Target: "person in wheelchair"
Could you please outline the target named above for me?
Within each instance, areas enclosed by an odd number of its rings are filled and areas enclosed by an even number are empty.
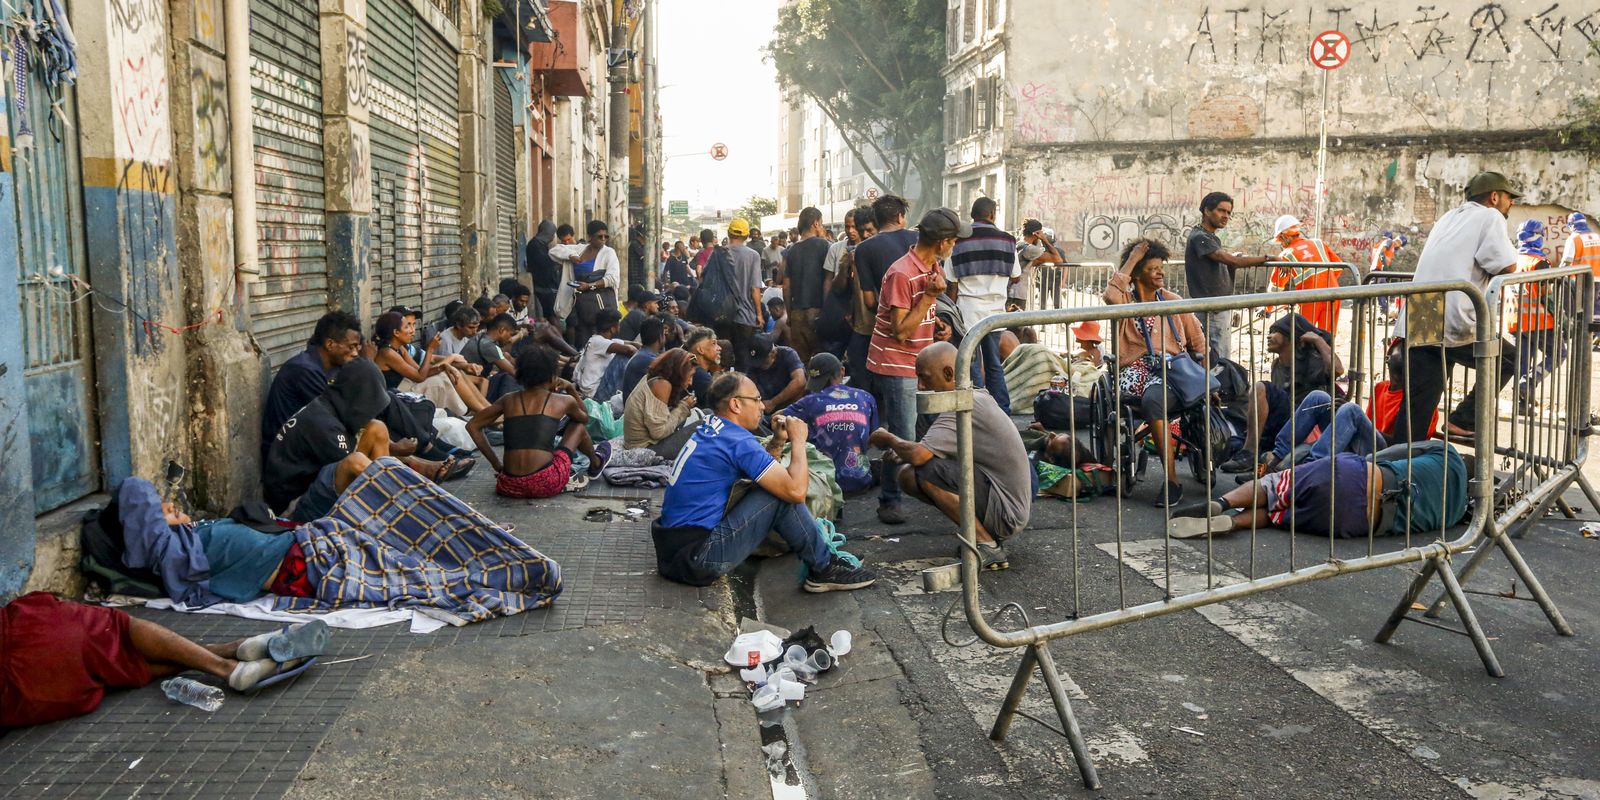
[[[1125,398],[1138,398],[1138,411],[1153,434],[1164,464],[1165,480],[1153,503],[1158,507],[1170,507],[1181,500],[1183,489],[1177,481],[1175,460],[1176,448],[1168,422],[1182,410],[1178,394],[1162,384],[1162,358],[1186,353],[1203,360],[1207,340],[1199,321],[1193,314],[1186,314],[1125,318],[1117,322],[1118,387]],[[1179,295],[1164,288],[1166,265],[1171,253],[1164,244],[1156,240],[1141,238],[1127,243],[1121,254],[1122,266],[1110,278],[1104,294],[1105,304],[1112,305],[1182,299]]]

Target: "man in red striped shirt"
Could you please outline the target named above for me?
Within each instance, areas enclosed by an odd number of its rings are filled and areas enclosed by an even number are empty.
[[[888,431],[905,440],[916,439],[916,358],[934,338],[933,309],[938,296],[946,291],[948,285],[940,263],[951,255],[957,239],[972,236],[971,226],[962,222],[955,212],[944,207],[928,211],[917,226],[918,242],[886,271],[878,298],[878,308],[867,360],[867,369],[873,373],[881,418]],[[900,524],[906,521],[900,506],[901,492],[896,479],[880,480],[879,520],[887,524]],[[885,453],[885,465],[893,463],[893,453]]]

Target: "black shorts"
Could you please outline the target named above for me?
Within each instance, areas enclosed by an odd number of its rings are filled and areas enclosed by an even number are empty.
[[[1271,451],[1277,436],[1283,427],[1289,423],[1295,409],[1288,393],[1273,382],[1265,382],[1267,401],[1267,417],[1260,433],[1259,441],[1260,451]],[[1244,406],[1246,415],[1252,413],[1247,400]]]
[[[1005,540],[1017,532],[997,510],[992,502],[993,483],[985,473],[974,468],[974,497],[975,517],[996,540]],[[914,469],[918,481],[959,495],[961,472],[959,463],[953,459],[936,457]]]

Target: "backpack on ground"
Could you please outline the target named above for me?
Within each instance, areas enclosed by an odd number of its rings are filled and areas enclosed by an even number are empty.
[[[89,582],[105,594],[120,594],[139,597],[153,598],[166,596],[161,579],[150,569],[136,569],[125,566],[123,557],[126,549],[118,516],[118,505],[114,502],[105,507],[85,512],[80,525],[80,554],[79,568]]]

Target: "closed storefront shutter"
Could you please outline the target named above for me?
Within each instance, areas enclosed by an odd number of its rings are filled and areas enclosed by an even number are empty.
[[[497,74],[492,79],[495,115],[494,121],[495,141],[494,183],[496,195],[496,216],[494,229],[497,243],[496,262],[498,278],[516,277],[521,242],[517,223],[516,171],[517,165],[517,149],[511,93],[505,81]]]
[[[290,0],[249,0],[252,21],[250,36],[252,100],[260,279],[252,285],[252,313],[256,338],[275,368],[304,347],[318,319],[327,309],[327,279],[321,70],[317,4]]]
[[[372,258],[370,271],[376,309],[400,304],[422,309],[428,318],[435,318],[447,302],[461,297],[460,197],[456,51],[444,37],[418,17],[407,0],[370,0],[368,38],[372,93],[370,128],[373,160]]]

